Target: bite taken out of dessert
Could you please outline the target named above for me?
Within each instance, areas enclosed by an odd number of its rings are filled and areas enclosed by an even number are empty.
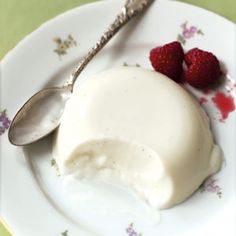
[[[215,173],[221,168],[222,154],[219,146],[214,143],[214,139],[210,127],[210,120],[200,105],[190,93],[177,83],[183,74],[185,80],[193,86],[200,88],[208,86],[212,83],[216,83],[221,73],[218,60],[213,54],[197,49],[190,50],[186,55],[178,42],[173,42],[164,46],[155,48],[150,51],[150,59],[155,71],[131,66],[118,66],[96,74],[82,83],[74,93],[67,104],[61,120],[61,124],[54,137],[53,154],[61,173],[70,174],[78,171],[80,178],[106,182],[114,180],[121,185],[128,186],[142,199],[154,208],[170,208],[188,198],[203,182],[209,176]],[[187,69],[183,73],[183,63],[185,59]]]

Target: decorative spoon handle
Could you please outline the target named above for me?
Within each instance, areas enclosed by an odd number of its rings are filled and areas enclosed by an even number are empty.
[[[91,60],[108,42],[120,29],[134,17],[141,13],[142,12],[154,1],[152,0],[127,0],[121,11],[117,16],[106,32],[102,35],[100,39],[96,44],[88,53],[79,63],[74,70],[65,85],[73,87],[73,85],[81,72]]]

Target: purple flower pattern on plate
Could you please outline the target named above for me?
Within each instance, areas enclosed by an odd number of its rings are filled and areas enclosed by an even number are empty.
[[[0,112],[0,135],[2,135],[10,126],[11,121],[9,119],[7,115],[6,109],[4,109],[4,110]]]
[[[196,34],[203,35],[204,35],[201,29],[199,29],[195,26],[192,26],[188,27],[188,23],[187,21],[180,25],[180,26],[182,30],[182,32],[177,35],[177,40],[184,45],[185,45],[186,41],[191,38],[195,36]]]
[[[129,223],[131,224],[126,228],[126,232],[128,236],[142,236],[142,234],[137,232],[136,231],[134,228],[134,224],[133,223]]]
[[[223,197],[222,196],[222,191],[221,187],[217,184],[218,180],[211,177],[207,178],[209,179],[206,179],[200,187],[200,192],[205,192],[216,193],[219,198]]]

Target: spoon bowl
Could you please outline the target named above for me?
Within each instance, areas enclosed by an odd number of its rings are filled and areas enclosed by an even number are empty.
[[[72,93],[72,86],[65,86],[63,87],[54,87],[48,88],[41,90],[30,98],[22,107],[17,113],[11,124],[8,134],[9,140],[11,143],[17,146],[23,146],[34,142],[46,136],[58,127],[60,123],[60,119],[63,113],[65,105],[67,101],[70,97]]]

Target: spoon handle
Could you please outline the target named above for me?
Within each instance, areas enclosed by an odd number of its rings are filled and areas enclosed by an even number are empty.
[[[88,53],[79,63],[74,70],[71,75],[69,79],[66,83],[65,86],[69,86],[73,87],[74,84],[79,75],[86,66],[91,60],[108,42],[120,29],[134,17],[141,13],[142,12],[154,1],[152,0],[127,0],[122,8],[120,13],[117,16],[114,21],[110,26],[107,31],[106,30],[100,39],[96,44]]]

